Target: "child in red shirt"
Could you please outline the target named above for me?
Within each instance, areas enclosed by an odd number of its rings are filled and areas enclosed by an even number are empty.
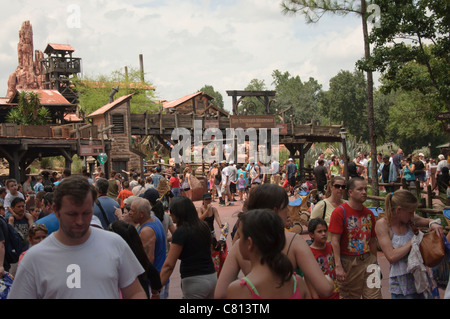
[[[124,200],[129,197],[134,195],[131,190],[131,189],[130,185],[128,181],[125,181],[123,184],[124,189],[120,191],[116,200],[119,204],[121,208],[124,208]]]
[[[308,229],[309,235],[312,240],[312,244],[310,246],[312,252],[315,258],[319,264],[324,274],[328,276],[333,279],[334,283],[334,289],[333,294],[325,299],[339,299],[339,290],[337,281],[336,277],[334,256],[332,247],[330,242],[327,241],[327,232],[328,228],[326,222],[321,218],[314,218],[309,221],[308,225]],[[313,298],[318,299],[319,298],[317,294],[312,287],[309,287]]]

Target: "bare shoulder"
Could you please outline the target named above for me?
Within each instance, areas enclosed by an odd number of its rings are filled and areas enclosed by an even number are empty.
[[[375,230],[378,232],[384,232],[388,231],[388,223],[386,218],[384,217],[385,218],[380,218],[380,219],[376,221],[375,226]]]
[[[227,293],[227,298],[230,299],[251,299],[251,294],[249,290],[246,286],[241,284],[241,280],[239,279],[234,281],[228,286]]]

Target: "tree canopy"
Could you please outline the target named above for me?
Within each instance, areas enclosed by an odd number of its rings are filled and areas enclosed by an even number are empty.
[[[378,70],[384,74],[384,91],[400,89],[411,91],[417,90],[426,95],[433,96],[432,108],[435,113],[445,108],[450,112],[450,14],[450,2],[446,0],[376,0],[375,3],[379,6],[381,14],[378,27],[372,29],[369,39],[374,46],[370,58],[361,60],[358,64],[364,69]]]

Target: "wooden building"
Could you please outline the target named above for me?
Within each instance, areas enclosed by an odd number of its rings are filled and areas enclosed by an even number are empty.
[[[105,172],[109,178],[108,167],[117,172],[128,171],[132,169],[138,172],[143,172],[143,164],[144,154],[132,148],[131,122],[130,103],[133,94],[129,94],[118,98],[93,112],[85,117],[92,121],[92,125],[98,127],[99,138],[111,140],[111,149],[106,153],[108,157],[105,167]]]

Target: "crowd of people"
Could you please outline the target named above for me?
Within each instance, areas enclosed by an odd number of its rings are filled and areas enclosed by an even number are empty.
[[[408,271],[408,256],[413,245],[411,223],[434,230],[443,238],[445,232],[438,220],[416,216],[417,200],[413,193],[397,184],[403,179],[410,183],[418,181],[422,187],[430,184],[441,193],[447,194],[449,164],[442,154],[434,171],[432,158],[425,160],[421,154],[404,157],[401,149],[395,155],[377,155],[377,177],[386,193],[385,217],[378,219],[365,205],[368,182],[371,178],[371,160],[362,154],[349,161],[347,184],[342,159],[334,155],[328,160],[321,153],[315,164],[311,178],[300,180],[298,167],[291,157],[281,164],[274,158],[267,166],[259,160],[237,165],[230,161],[212,163],[206,175],[207,192],[202,195],[200,207],[195,207],[194,196],[199,182],[189,165],[181,171],[157,165],[144,174],[133,171],[111,172],[108,180],[100,168],[93,174],[72,175],[67,168],[61,174],[45,172],[36,177],[28,176],[23,184],[8,178],[0,191],[0,278],[7,274],[14,277],[8,298],[137,298],[168,299],[170,294],[171,279],[176,263],[180,260],[181,292],[185,299],[239,298],[246,299],[303,298],[340,299],[382,299],[380,285],[367,283],[379,279],[377,253],[380,249],[390,263],[389,290],[392,299],[425,298],[428,293],[416,290],[414,274]],[[319,199],[310,213],[307,232],[310,240],[295,232],[287,231],[290,197],[300,189],[306,191],[317,189]],[[220,207],[234,206],[240,212],[231,234],[232,246],[226,247],[227,254],[219,272],[212,259],[217,231],[225,228]],[[22,250],[17,261],[9,256],[11,228],[18,234]]]

